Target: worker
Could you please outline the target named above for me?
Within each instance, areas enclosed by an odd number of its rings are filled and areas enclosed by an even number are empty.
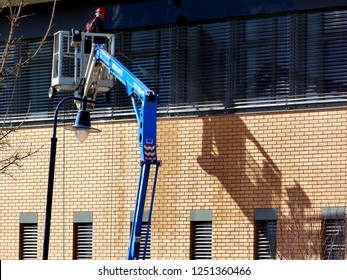
[[[85,32],[96,33],[106,33],[105,27],[104,26],[104,22],[108,16],[107,11],[104,7],[98,7],[95,13],[95,18],[91,21],[86,24]],[[90,53],[92,41],[91,43],[91,37],[86,37],[85,44],[85,51],[86,53]],[[99,37],[95,36],[94,39],[93,43],[100,44],[105,44],[105,37]]]

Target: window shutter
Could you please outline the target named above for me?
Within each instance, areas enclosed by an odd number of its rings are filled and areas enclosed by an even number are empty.
[[[143,259],[145,246],[146,235],[147,231],[147,227],[148,223],[147,222],[143,222],[142,224],[141,231],[141,239],[139,255],[139,259]],[[149,230],[148,243],[147,241],[146,255],[145,259],[150,259],[151,255],[151,227]]]
[[[92,259],[92,223],[76,223],[75,226],[75,246],[74,259]]]
[[[276,241],[277,221],[275,220],[257,220],[256,223],[256,259],[275,259],[276,257]]]
[[[339,260],[337,259],[343,260],[345,256],[345,219],[325,219],[323,226],[324,233],[323,238],[324,238],[323,242],[323,246],[324,254],[323,258],[327,260]]]
[[[210,221],[196,221],[194,222],[193,223],[193,234],[192,255],[192,259],[198,260],[199,259],[211,259],[212,257],[212,222]]]
[[[145,244],[147,231],[148,222],[142,222],[141,229],[141,239],[139,253],[139,259],[143,259],[144,255]],[[147,243],[146,254],[145,259],[150,259],[151,257],[151,226],[149,229],[149,234]],[[131,222],[131,227],[129,228],[132,228],[132,224]]]
[[[21,246],[20,259],[24,260],[29,259],[37,259],[37,248],[38,228],[37,223],[33,224],[21,224]]]

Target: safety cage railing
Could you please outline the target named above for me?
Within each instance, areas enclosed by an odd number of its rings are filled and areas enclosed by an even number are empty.
[[[81,41],[77,43],[74,40],[74,33],[67,31],[60,31],[54,34],[53,53],[51,88],[57,92],[74,92],[80,83],[84,75],[90,55],[90,47],[97,39],[104,38],[105,49],[114,56],[115,48],[115,34],[88,33],[84,32],[79,33]],[[101,81],[99,89],[100,92],[107,92],[113,85],[113,78],[110,76],[105,76]]]

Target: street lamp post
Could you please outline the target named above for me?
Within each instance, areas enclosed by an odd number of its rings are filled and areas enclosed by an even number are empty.
[[[54,117],[53,134],[51,141],[50,158],[48,180],[46,207],[45,227],[44,232],[43,255],[42,260],[48,260],[49,245],[50,231],[51,222],[52,204],[53,197],[54,175],[56,155],[57,139],[56,135],[58,118],[59,109],[65,102],[69,100],[73,100],[82,101],[82,109],[78,113],[76,119],[75,124],[70,127],[65,128],[69,130],[74,130],[79,141],[82,142],[87,138],[90,132],[100,132],[100,130],[91,127],[90,120],[90,115],[86,108],[88,103],[94,103],[94,101],[88,100],[86,96],[82,98],[71,96],[67,97],[60,101],[56,108]]]

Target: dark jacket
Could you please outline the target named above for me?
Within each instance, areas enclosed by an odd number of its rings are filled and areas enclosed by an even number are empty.
[[[105,26],[104,28],[104,23],[102,19],[98,17],[95,17],[92,21],[87,23],[86,26],[85,30],[86,32],[95,33],[106,33]],[[95,37],[94,39],[94,43],[99,44],[104,44],[105,42],[105,38],[103,37]]]
[[[86,31],[88,32],[95,33],[105,33],[104,23],[102,19],[98,17],[95,17],[92,21],[87,23],[86,27]]]

